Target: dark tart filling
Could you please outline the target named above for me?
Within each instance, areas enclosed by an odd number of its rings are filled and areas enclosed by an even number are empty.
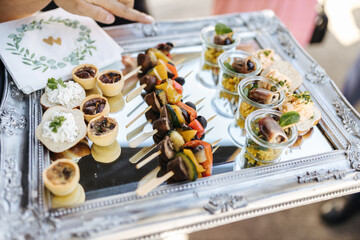
[[[95,69],[91,67],[81,67],[83,68],[79,68],[74,74],[78,77],[83,79],[92,78],[94,77],[96,73],[96,69]]]
[[[97,121],[92,122],[90,127],[93,134],[98,136],[105,133],[109,132],[114,129],[116,125],[112,121],[107,118],[104,117],[100,117],[102,118],[95,120]]]
[[[103,99],[99,98],[94,98],[84,103],[83,108],[83,112],[88,115],[94,115],[98,113],[101,113],[105,107],[106,103],[107,102]]]
[[[50,181],[55,184],[65,184],[71,179],[72,179],[75,174],[75,169],[73,169],[73,167],[65,163],[58,163],[58,164],[53,166],[52,168],[47,171],[47,176]]]
[[[102,83],[115,83],[119,81],[120,81],[121,77],[121,74],[114,72],[107,72],[109,73],[102,74],[99,78]]]

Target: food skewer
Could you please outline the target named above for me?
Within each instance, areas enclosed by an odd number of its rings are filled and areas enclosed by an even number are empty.
[[[128,133],[126,137],[127,141],[129,141],[137,135],[142,132],[144,128],[147,124],[151,122],[151,120],[148,120],[139,126],[135,128],[135,129]]]
[[[142,70],[140,70],[141,68],[141,66],[139,66],[137,67],[130,72],[126,74],[123,78],[123,81],[125,81],[132,76]]]
[[[145,184],[156,177],[158,173],[161,169],[159,165],[158,167],[157,167],[145,176],[138,182],[138,186],[137,186],[138,188],[143,185]]]

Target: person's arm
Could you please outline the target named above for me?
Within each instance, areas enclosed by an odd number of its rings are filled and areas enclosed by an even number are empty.
[[[13,20],[30,16],[36,12],[42,9],[46,6],[52,1],[50,0],[0,0],[0,22],[3,22]]]

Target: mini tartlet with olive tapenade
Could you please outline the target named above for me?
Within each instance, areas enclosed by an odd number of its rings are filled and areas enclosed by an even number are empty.
[[[83,65],[76,66],[72,71],[72,76],[75,82],[79,83],[85,90],[93,89],[95,87],[96,83],[96,78],[99,72],[96,66],[92,64],[81,64]]]
[[[105,70],[98,74],[97,78],[97,84],[100,88],[105,96],[109,96],[110,97],[115,96],[121,93],[124,83],[123,76],[121,72],[114,70]]]
[[[108,101],[106,98],[100,95],[96,94],[88,96],[84,99],[80,106],[80,110],[84,113],[84,117],[87,122],[89,122],[94,118],[101,116],[106,116],[109,114],[110,108]]]
[[[118,128],[119,130],[118,124],[116,120],[112,118],[104,116],[100,116],[100,117],[95,118],[90,121],[87,128],[87,135],[90,140],[94,143],[99,146],[107,146],[112,144],[116,139],[118,132]]]
[[[61,159],[54,162],[46,169],[42,173],[44,181],[45,187],[55,195],[60,196],[64,196],[69,194],[74,191],[76,187],[79,182],[80,176],[80,171],[78,165],[71,160],[65,159]]]

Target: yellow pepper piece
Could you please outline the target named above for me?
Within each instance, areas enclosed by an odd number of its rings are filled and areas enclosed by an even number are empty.
[[[177,129],[177,131],[181,134],[185,141],[186,142],[188,142],[192,140],[195,136],[197,132],[197,130],[188,130],[182,131]]]
[[[157,59],[160,59],[166,62],[172,62],[172,60],[161,51],[157,49],[151,49],[155,55]]]
[[[196,170],[198,174],[198,178],[201,178],[202,174],[201,173],[205,171],[205,170],[201,164],[199,164],[195,157],[193,153],[190,149],[185,149],[183,150],[184,154],[185,154],[191,159],[194,164],[196,168]]]
[[[159,85],[156,85],[156,89],[162,89],[166,94],[168,102],[172,104],[175,104],[181,100],[182,96],[183,95],[179,94],[173,86],[172,81],[168,79],[167,81]]]

